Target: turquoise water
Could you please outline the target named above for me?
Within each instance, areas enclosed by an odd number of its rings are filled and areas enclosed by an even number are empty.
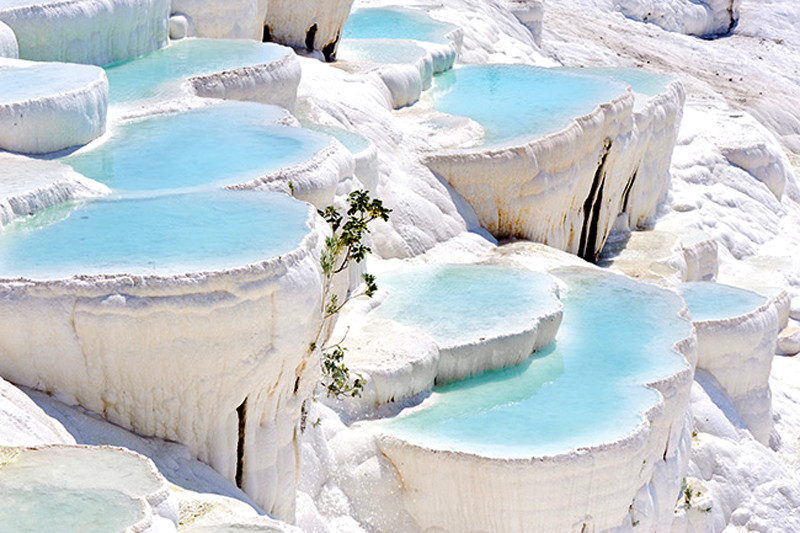
[[[224,102],[217,105],[176,114],[154,116],[115,126],[110,137],[102,142],[93,144],[62,160],[80,173],[118,190],[138,190],[173,189],[215,184],[220,185],[241,183],[307,160],[330,143],[328,136],[302,129],[275,125],[274,121],[285,116],[285,111],[278,107],[246,102]]]
[[[379,287],[388,291],[387,299],[375,310],[376,315],[422,329],[441,344],[448,345],[478,341],[482,337],[495,336],[502,333],[517,332],[529,326],[534,318],[559,307],[557,299],[553,294],[554,281],[549,276],[524,270],[481,265],[431,265],[410,268],[380,275]]]
[[[169,46],[155,51],[142,57],[110,65],[105,67],[109,79],[110,89],[109,99],[112,104],[156,97],[176,96],[180,84],[189,77],[231,70],[243,67],[267,64],[278,60],[293,52],[285,47],[276,44],[245,40],[211,39],[188,39],[174,42]]]
[[[572,73],[588,75],[593,75],[611,78],[629,85],[634,92],[650,97],[663,93],[668,86],[677,79],[672,77],[653,73],[643,69],[630,67],[631,68],[620,67],[616,68],[564,68],[559,70]]]
[[[352,154],[356,155],[368,149],[371,143],[367,138],[357,133],[346,130],[341,128],[324,126],[310,123],[303,123],[302,126],[307,129],[325,134],[335,138],[341,142]]]
[[[569,125],[575,118],[592,112],[599,104],[608,102],[626,92],[627,85],[609,78],[577,74],[559,69],[551,69],[520,65],[469,65],[456,68],[437,77],[431,92],[435,109],[445,113],[470,117],[484,127],[486,136],[484,144],[491,146],[506,143],[513,140],[534,138],[558,131]]]
[[[10,533],[32,533],[47,532],[70,533],[105,533],[123,530],[142,519],[143,512],[142,503],[118,491],[106,490],[76,490],[51,487],[19,488],[7,489],[0,485],[0,530]]]
[[[681,292],[694,321],[700,321],[726,319],[742,315],[751,312],[765,304],[767,299],[763,296],[753,292],[735,287],[711,282],[692,282],[683,284]]]
[[[383,40],[351,39],[341,41],[337,56],[340,60],[394,64],[404,64],[415,65],[417,61],[424,58],[428,55],[427,51],[412,41],[392,40]]]
[[[100,73],[97,67],[84,65],[57,63],[30,63],[25,66],[0,65],[0,105],[55,95],[84,88],[89,84],[99,79]]]
[[[459,28],[455,25],[437,20],[432,18],[422,11],[397,7],[357,9],[351,13],[344,27],[342,39],[409,39],[444,44],[449,42],[446,35]]]
[[[670,375],[688,366],[686,360],[672,349],[673,344],[691,334],[691,324],[677,315],[684,305],[676,294],[618,276],[581,269],[565,269],[554,272],[569,286],[563,297],[564,313],[556,342],[521,365],[484,374],[440,387],[418,407],[380,424],[388,432],[415,444],[436,449],[447,449],[487,456],[520,458],[564,452],[576,448],[615,440],[631,433],[642,421],[642,413],[658,401],[659,394],[643,384]]]
[[[308,205],[281,194],[268,192],[212,190],[208,192],[122,199],[114,197],[73,206],[58,206],[10,223],[0,235],[0,277],[42,279],[64,278],[80,274],[110,274],[119,273],[164,275],[239,267],[274,257],[295,249],[307,233]]]

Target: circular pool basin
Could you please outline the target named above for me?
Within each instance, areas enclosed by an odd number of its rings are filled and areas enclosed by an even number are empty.
[[[681,293],[692,315],[692,320],[696,322],[701,321],[722,320],[748,314],[762,306],[767,302],[767,298],[751,291],[723,284],[708,282],[691,282],[682,284]]]
[[[294,250],[308,232],[309,206],[279,193],[248,191],[220,191],[125,198],[110,197],[76,206],[64,205],[45,210],[31,217],[14,221],[0,233],[0,278],[59,279],[79,275],[108,274],[174,275],[183,273],[230,269],[266,260]]]
[[[448,35],[459,29],[455,25],[432,18],[422,11],[398,7],[383,7],[379,8],[369,8],[354,10],[350,15],[344,27],[342,39],[406,39],[443,44],[449,43]]]
[[[231,185],[248,181],[308,160],[331,143],[330,137],[300,128],[281,126],[275,122],[287,117],[286,111],[278,107],[246,102],[225,102],[217,105],[175,114],[157,115],[118,124],[104,142],[91,145],[63,159],[78,172],[118,190],[164,190],[211,185]]]
[[[388,291],[387,299],[375,310],[376,316],[390,319],[422,330],[429,335],[442,347],[475,342],[491,337],[520,331],[529,325],[535,318],[552,312],[561,307],[554,293],[553,279],[547,275],[518,269],[481,265],[426,265],[380,275],[380,287]]]
[[[590,113],[599,105],[610,101],[624,94],[628,88],[625,83],[604,77],[581,74],[569,71],[521,65],[464,65],[436,77],[430,96],[436,110],[453,115],[467,116],[480,124],[485,130],[484,145],[496,146],[543,136],[564,129],[576,118]]]
[[[691,323],[678,315],[684,302],[675,294],[619,276],[593,273],[584,268],[554,272],[568,287],[562,299],[564,305],[563,320],[555,342],[521,365],[484,374],[436,388],[433,394],[419,406],[381,424],[385,432],[417,446],[437,450],[448,450],[495,458],[523,458],[567,452],[572,449],[616,441],[632,433],[642,422],[643,414],[659,401],[659,393],[646,385],[680,372],[688,367],[686,359],[675,351],[675,344],[691,335]],[[478,320],[470,314],[482,312],[483,306],[477,298],[470,309],[452,310],[465,314],[464,321]],[[461,323],[454,319],[452,328]]]
[[[290,48],[271,43],[261,43],[256,41],[227,39],[187,39],[172,43],[168,46],[141,57],[113,64],[105,67],[110,85],[110,103],[115,104],[158,97],[180,96],[180,86],[188,77],[207,75],[224,71],[269,64],[283,59],[294,52]]]

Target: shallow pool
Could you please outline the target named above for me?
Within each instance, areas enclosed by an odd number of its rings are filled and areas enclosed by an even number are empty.
[[[379,316],[422,329],[442,345],[452,345],[478,341],[491,336],[518,332],[529,327],[536,318],[556,310],[560,306],[554,292],[553,279],[546,275],[519,269],[478,265],[428,265],[416,267],[407,267],[402,270],[380,275],[380,287],[388,291],[387,299],[374,311]]]
[[[766,303],[767,298],[754,292],[727,285],[710,282],[691,282],[682,284],[681,292],[694,321],[717,320],[731,318],[752,312]]]
[[[212,185],[225,185],[248,181],[309,159],[331,142],[329,136],[299,128],[276,125],[275,121],[285,117],[287,113],[279,107],[247,102],[224,102],[216,105],[180,113],[153,116],[115,125],[108,137],[62,159],[80,173],[103,183],[116,190],[163,190]]]
[[[324,126],[311,123],[303,123],[302,126],[307,129],[328,135],[337,139],[354,155],[362,153],[370,147],[371,143],[368,139],[360,134],[341,128],[329,126]]]
[[[181,95],[181,85],[188,77],[210,74],[250,66],[268,64],[279,60],[292,52],[288,48],[272,43],[263,43],[247,40],[219,39],[185,39],[141,57],[113,64],[105,67],[110,86],[110,103],[115,104],[157,97],[163,98]]]
[[[165,275],[234,268],[269,259],[296,249],[307,232],[308,205],[282,194],[268,192],[214,190],[210,191],[136,198],[108,198],[74,206],[64,205],[45,210],[31,217],[11,222],[0,235],[0,278],[60,279],[82,274],[116,274],[120,273]]]
[[[51,62],[15,62],[14,64],[0,63],[0,105],[4,105],[28,100],[51,96],[56,96],[63,93],[83,89],[100,78],[101,72],[97,67],[86,65],[71,64]]]
[[[684,303],[676,294],[618,276],[581,269],[566,269],[554,272],[568,287],[563,297],[564,313],[556,342],[521,365],[488,373],[440,387],[419,406],[381,424],[384,430],[417,445],[438,449],[454,450],[491,457],[519,458],[565,452],[571,449],[613,441],[631,433],[642,421],[642,413],[658,401],[659,393],[643,385],[687,368],[686,360],[672,349],[675,343],[691,334],[691,323],[677,315]]]
[[[372,40],[364,39],[341,40],[338,55],[339,60],[391,64],[402,64],[415,65],[418,61],[423,60],[427,57],[428,51],[411,41],[401,40],[376,39]]]
[[[519,140],[534,138],[558,131],[566,127],[576,118],[592,112],[597,106],[624,94],[627,90],[627,84],[607,77],[581,74],[560,69],[552,69],[520,65],[464,65],[436,77],[430,96],[436,109],[447,114],[466,116],[478,122],[485,130],[485,145],[500,145]]]
[[[451,32],[459,28],[455,25],[432,18],[423,11],[392,6],[394,7],[370,8],[354,10],[350,15],[344,27],[342,39],[407,39],[444,44],[449,42],[447,35]]]
[[[119,491],[107,490],[68,489],[52,487],[19,488],[9,489],[0,486],[0,530],[18,533],[50,532],[69,533],[107,533],[111,531],[122,531],[141,520],[144,512],[142,503]]]

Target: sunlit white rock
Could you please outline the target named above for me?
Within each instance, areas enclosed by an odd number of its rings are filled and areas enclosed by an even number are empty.
[[[108,101],[108,81],[102,69],[92,66],[57,63],[44,63],[0,58],[0,87],[4,88],[0,95],[0,149],[24,153],[43,153],[56,151],[86,143],[102,135],[106,127],[106,116]]]
[[[650,22],[668,30],[705,37],[726,34],[734,27],[739,18],[739,10],[742,0],[702,0],[698,1],[688,0],[614,0],[616,7],[629,17],[644,22]]]
[[[167,44],[168,28],[169,0],[88,0],[44,1],[13,0],[0,5],[0,21],[4,22],[14,30],[19,46],[19,56],[24,59],[43,61],[64,61],[104,65],[142,55]]]
[[[18,47],[15,34],[12,29],[2,22],[0,22],[0,57],[17,58],[18,56]]]

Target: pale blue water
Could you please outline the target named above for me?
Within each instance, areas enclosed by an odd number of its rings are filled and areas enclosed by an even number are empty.
[[[36,533],[47,532],[70,533],[105,533],[120,531],[140,520],[143,512],[141,503],[121,492],[109,490],[79,490],[40,486],[34,489],[18,488],[6,489],[0,485],[0,531],[7,533]]]
[[[750,291],[727,285],[710,282],[692,282],[682,284],[681,292],[694,321],[700,321],[726,319],[742,315],[753,311],[766,303],[766,297]]]
[[[361,39],[349,39],[341,41],[337,56],[340,60],[394,64],[406,64],[413,65],[427,55],[427,51],[412,41],[377,39],[373,40]]]
[[[286,253],[296,248],[307,233],[308,205],[281,194],[268,192],[211,190],[206,192],[134,198],[110,198],[89,202],[76,206],[59,206],[13,222],[0,233],[0,278],[56,279],[81,274],[112,274],[119,273],[163,275],[241,267]]]
[[[141,57],[106,66],[110,87],[109,102],[113,104],[155,97],[175,96],[181,83],[189,77],[231,70],[243,67],[267,64],[278,60],[293,52],[285,47],[272,43],[264,43],[248,40],[216,39],[185,39]]]
[[[367,138],[357,133],[340,128],[323,126],[310,123],[303,123],[302,126],[307,129],[329,135],[337,139],[353,154],[358,154],[368,149],[371,143]]]
[[[455,25],[434,19],[422,11],[398,7],[357,9],[351,13],[344,27],[342,39],[409,39],[444,44],[449,43],[446,34],[459,28]]]
[[[439,342],[446,345],[478,341],[482,337],[495,336],[502,333],[517,332],[530,324],[534,318],[558,308],[558,301],[552,293],[554,280],[546,275],[517,269],[477,265],[428,265],[382,274],[379,278],[379,287],[388,291],[388,298],[375,310],[376,314],[423,330]]]
[[[100,72],[96,67],[84,65],[57,63],[37,63],[23,67],[7,65],[0,65],[0,105],[32,99],[55,95],[66,92],[82,89],[99,78]]]
[[[677,315],[684,305],[681,298],[673,293],[618,276],[581,269],[563,269],[554,273],[569,285],[563,297],[564,315],[556,343],[539,352],[530,360],[518,366],[488,373],[440,387],[417,408],[380,424],[388,432],[415,444],[436,449],[448,449],[491,457],[518,458],[565,452],[571,449],[615,440],[631,433],[642,421],[642,413],[658,401],[659,393],[643,385],[687,367],[687,361],[672,349],[674,343],[691,334],[691,324]]]
[[[561,130],[570,124],[575,118],[590,113],[600,104],[605,103],[625,93],[627,89],[626,84],[607,78],[567,72],[562,69],[552,69],[520,65],[467,65],[456,68],[436,77],[431,94],[436,110],[450,114],[470,117],[484,127],[486,135],[484,144],[490,146],[502,145],[511,141],[538,137]]]
[[[253,103],[228,101],[209,107],[176,114],[154,116],[115,126],[109,139],[91,145],[62,160],[81,174],[101,182],[116,190],[138,190],[173,189],[215,184],[220,185],[241,183],[307,160],[330,143],[328,136],[303,129],[276,125],[274,121],[286,115],[280,107]]]
[[[630,85],[634,92],[650,97],[655,96],[663,92],[676,78],[653,73],[643,69],[630,67],[631,68],[619,67],[617,68],[564,68],[562,70],[579,74],[594,75],[608,77]]]

